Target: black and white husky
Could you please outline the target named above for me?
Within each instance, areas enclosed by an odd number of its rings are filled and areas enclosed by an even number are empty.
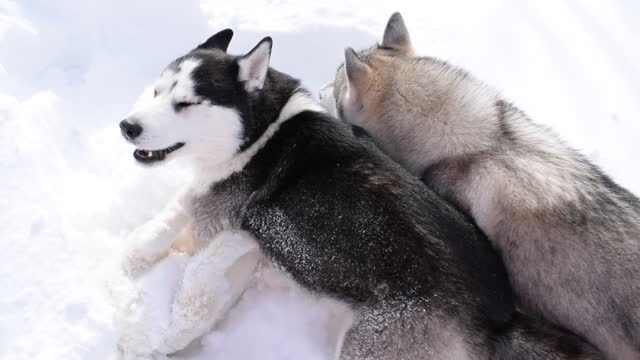
[[[151,263],[165,252],[177,234],[190,221],[195,239],[212,239],[221,232],[245,233],[253,237],[267,258],[297,283],[317,296],[330,298],[348,308],[355,319],[336,346],[336,356],[345,359],[600,359],[599,355],[575,337],[516,313],[505,269],[485,238],[464,216],[378,150],[362,130],[339,122],[319,109],[296,80],[269,67],[272,40],[267,37],[243,57],[225,53],[233,32],[225,29],[168,66],[154,86],[154,98],[136,107],[121,124],[122,135],[137,148],[132,156],[141,164],[160,164],[172,159],[191,160],[196,170],[195,180],[160,217],[161,221],[137,235],[126,266],[133,268]]]

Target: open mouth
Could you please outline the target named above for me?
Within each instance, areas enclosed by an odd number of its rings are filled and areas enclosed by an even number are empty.
[[[133,154],[135,160],[141,163],[148,164],[164,160],[168,154],[177,150],[186,144],[184,143],[176,143],[176,144],[164,149],[158,150],[150,150],[136,149]]]

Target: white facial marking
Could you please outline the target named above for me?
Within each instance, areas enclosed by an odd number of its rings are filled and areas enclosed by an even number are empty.
[[[183,147],[167,155],[167,159],[179,156],[187,156],[193,158],[206,158],[208,162],[223,162],[229,159],[237,152],[240,145],[242,129],[240,116],[235,109],[222,106],[212,105],[209,101],[199,98],[195,92],[191,74],[200,64],[200,60],[188,59],[180,64],[177,72],[169,69],[165,71],[152,87],[145,91],[128,116],[128,120],[142,126],[142,134],[132,141],[137,149],[151,151],[165,149],[179,143],[185,143]],[[177,110],[175,104],[182,102],[195,104]],[[154,98],[153,89],[157,94]]]

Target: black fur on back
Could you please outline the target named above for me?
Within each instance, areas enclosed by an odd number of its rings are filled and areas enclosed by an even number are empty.
[[[304,112],[287,121],[246,169],[245,174],[255,180],[251,206],[245,214],[242,225],[262,238],[264,249],[299,281],[315,291],[323,292],[353,303],[379,301],[379,290],[383,287],[385,296],[404,300],[427,299],[440,296],[458,312],[456,301],[464,302],[464,306],[477,302],[490,322],[502,323],[511,316],[512,299],[506,273],[498,257],[474,226],[421,182],[404,171],[380,152],[367,137],[355,136],[353,129],[346,125],[337,123],[320,113]],[[282,253],[282,249],[314,255],[302,264],[295,258]],[[274,220],[287,229],[272,226]]]

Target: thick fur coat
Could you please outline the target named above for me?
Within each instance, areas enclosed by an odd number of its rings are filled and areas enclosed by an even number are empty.
[[[610,359],[640,359],[640,204],[637,197],[618,185],[582,155],[569,147],[552,131],[531,121],[523,112],[467,73],[435,58],[414,56],[406,27],[399,14],[394,14],[389,21],[381,44],[360,52],[347,48],[344,65],[339,68],[335,82],[323,90],[322,97],[345,120],[365,128],[384,151],[473,218],[502,256],[518,299],[524,309],[580,334],[605,352]]]

